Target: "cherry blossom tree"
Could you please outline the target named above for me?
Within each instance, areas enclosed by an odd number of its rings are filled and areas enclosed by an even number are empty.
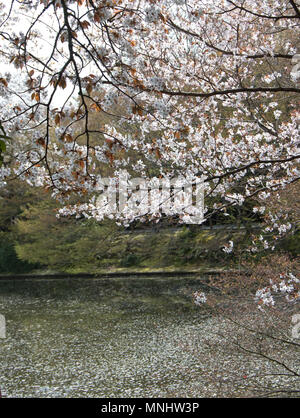
[[[300,2],[292,0],[264,0],[257,2],[246,0],[147,0],[13,0],[8,4],[0,2],[0,28],[2,69],[0,76],[1,104],[0,117],[2,134],[1,151],[11,156],[14,165],[3,164],[1,170],[2,184],[17,176],[34,185],[49,188],[54,196],[67,202],[62,214],[82,213],[101,219],[108,214],[105,208],[96,204],[96,196],[104,190],[102,169],[106,164],[114,177],[150,179],[154,176],[169,181],[175,177],[194,185],[204,177],[207,216],[235,205],[243,205],[246,199],[258,198],[262,205],[254,210],[263,212],[263,203],[271,193],[299,180],[299,124],[300,62],[299,58]],[[159,218],[162,214],[155,204],[141,219]],[[85,197],[87,203],[70,206],[67,201],[73,194]],[[95,114],[111,116],[113,123],[92,123]],[[137,214],[129,209],[123,215],[128,223],[136,218]],[[213,207],[208,208],[209,197],[215,197]],[[190,216],[182,211],[182,219],[188,222]]]

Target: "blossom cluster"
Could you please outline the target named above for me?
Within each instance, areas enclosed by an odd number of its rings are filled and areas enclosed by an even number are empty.
[[[196,291],[193,295],[194,303],[199,306],[205,303],[206,303],[207,299],[206,294],[202,292]]]
[[[258,308],[263,311],[263,306],[275,306],[275,297],[281,296],[285,297],[286,301],[291,302],[295,302],[300,300],[300,281],[295,275],[291,273],[281,274],[278,280],[274,281],[270,280],[270,285],[258,290],[255,295],[255,300],[258,304]]]

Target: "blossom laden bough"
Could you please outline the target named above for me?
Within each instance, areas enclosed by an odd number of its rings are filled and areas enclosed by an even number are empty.
[[[64,213],[82,212],[85,216],[110,216],[105,209],[97,215],[93,208],[93,200],[99,191],[105,165],[114,178],[122,168],[133,177],[151,178],[157,176],[169,180],[179,176],[189,179],[205,176],[206,195],[220,203],[205,209],[207,215],[244,203],[248,199],[267,200],[271,192],[280,190],[299,180],[300,137],[299,84],[298,69],[300,14],[296,1],[286,0],[254,2],[247,0],[242,3],[232,1],[182,0],[131,0],[34,0],[29,3],[0,3],[0,18],[1,58],[9,74],[0,72],[1,100],[0,121],[7,135],[14,138],[13,142],[4,141],[14,163],[11,168],[5,163],[0,170],[3,183],[16,175],[30,183],[51,190],[54,197],[66,203],[73,196],[84,197],[89,203],[65,209]],[[129,207],[126,213],[127,224],[136,219],[136,212]],[[142,218],[154,219],[160,216],[157,208]],[[180,220],[189,215],[183,211]],[[269,243],[261,241],[266,249]],[[284,233],[284,226],[277,230]]]

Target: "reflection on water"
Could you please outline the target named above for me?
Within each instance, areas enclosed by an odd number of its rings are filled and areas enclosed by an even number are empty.
[[[201,368],[190,351],[182,350],[183,343],[193,334],[197,335],[205,319],[191,301],[191,293],[200,288],[199,280],[183,278],[146,278],[129,278],[97,279],[72,279],[14,280],[0,281],[0,313],[6,316],[7,339],[0,339],[0,388],[9,397],[165,397],[201,396]]]

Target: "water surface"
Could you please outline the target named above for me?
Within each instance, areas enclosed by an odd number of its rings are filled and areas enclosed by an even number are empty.
[[[191,301],[192,292],[201,288],[201,282],[193,278],[133,278],[94,279],[74,279],[10,280],[0,281],[0,313],[6,316],[7,339],[0,339],[0,389],[9,397],[176,397],[201,396],[201,384],[202,366],[196,360],[191,350],[183,350],[188,341],[200,335],[202,326],[207,318]]]

